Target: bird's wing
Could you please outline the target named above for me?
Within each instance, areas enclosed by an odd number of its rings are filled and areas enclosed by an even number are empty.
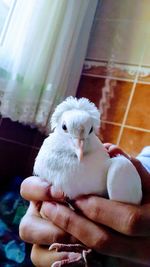
[[[141,180],[139,175],[136,169],[132,163],[126,158],[122,156],[121,156],[116,157],[111,159],[112,162],[109,168],[107,176],[107,187],[109,198],[113,200],[129,203],[134,204],[140,204],[142,197],[142,193]]]

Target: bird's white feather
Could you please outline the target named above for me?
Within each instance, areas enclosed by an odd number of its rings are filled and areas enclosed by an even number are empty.
[[[56,127],[59,122],[62,115],[65,111],[78,110],[86,111],[90,116],[93,121],[93,125],[96,131],[99,128],[100,124],[100,111],[96,108],[95,104],[91,102],[87,99],[86,98],[82,98],[78,99],[71,96],[67,98],[65,98],[67,99],[57,106],[51,118],[51,127],[52,129],[56,128]]]
[[[111,159],[111,164],[108,170],[107,181],[107,186],[108,194],[110,199],[127,203],[136,204],[140,204],[140,203],[142,199],[142,186],[140,177],[136,169],[132,163],[128,159],[123,156],[118,156]]]
[[[101,195],[105,197],[107,192],[106,185],[106,181],[107,171],[110,164],[109,158],[98,138],[94,134],[89,146],[90,153],[89,151],[80,163],[72,149],[68,149],[66,145],[67,145],[62,136],[59,136],[58,133],[52,133],[44,142],[38,155],[35,162],[34,169],[34,173],[45,179],[57,189],[63,191],[67,197],[73,199],[80,195],[93,193]]]

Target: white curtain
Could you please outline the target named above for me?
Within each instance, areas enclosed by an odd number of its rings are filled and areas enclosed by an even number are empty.
[[[6,32],[4,36],[4,40],[0,46],[0,102],[1,100],[0,112],[3,117],[8,117],[13,120],[39,127],[41,129],[48,129],[51,112],[56,104],[58,104],[66,95],[75,95],[86,51],[90,31],[97,3],[97,0],[17,0]]]

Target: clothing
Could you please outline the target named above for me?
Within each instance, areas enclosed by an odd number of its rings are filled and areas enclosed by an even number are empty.
[[[150,171],[150,146],[145,146],[147,147],[144,147],[140,153],[137,157],[137,158],[142,164],[146,169],[149,173]]]

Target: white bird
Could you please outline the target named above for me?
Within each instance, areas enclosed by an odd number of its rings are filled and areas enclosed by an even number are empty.
[[[65,101],[58,105],[53,114],[51,120],[51,125],[54,132],[49,135],[44,141],[35,161],[34,168],[34,173],[43,179],[47,180],[52,187],[54,192],[62,193],[65,197],[72,199],[84,194],[97,194],[103,196],[108,195],[110,199],[136,204],[140,204],[142,196],[141,180],[134,166],[127,158],[120,156],[111,159],[96,134],[100,125],[100,113],[96,106],[87,99],[85,98],[77,99],[69,96]]]
[[[132,163],[126,158],[122,156],[118,156],[114,158],[110,158],[108,154],[100,140],[96,135],[100,125],[100,113],[96,106],[87,99],[83,98],[78,99],[73,97],[69,97],[56,107],[51,119],[51,126],[54,131],[46,138],[36,158],[34,166],[34,174],[49,182],[52,192],[55,196],[66,197],[70,199],[74,199],[81,195],[90,194],[96,194],[102,196],[107,196],[113,200],[134,204],[140,204],[142,197],[142,193],[141,180],[138,173]]]

